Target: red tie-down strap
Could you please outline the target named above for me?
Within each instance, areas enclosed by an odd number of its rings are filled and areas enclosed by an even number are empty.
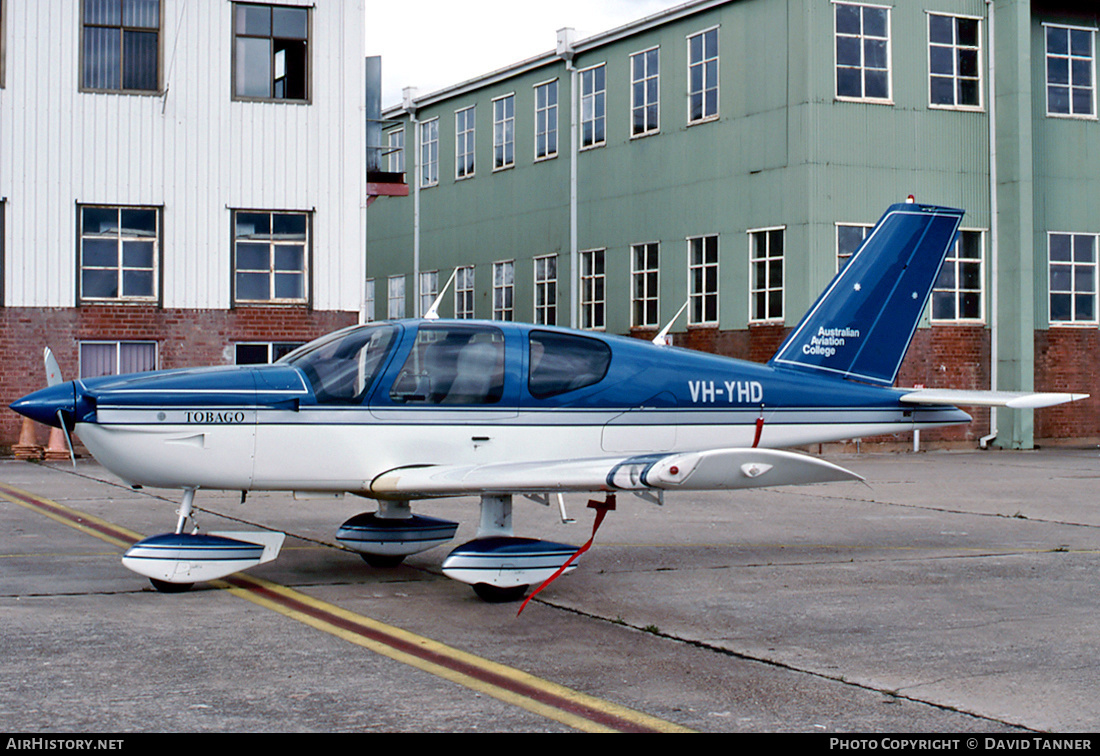
[[[606,496],[605,501],[589,500],[587,507],[596,510],[596,514],[590,539],[573,554],[557,571],[548,578],[524,600],[517,612],[517,618],[531,599],[550,584],[566,570],[574,560],[584,553],[592,546],[597,531],[608,512],[616,509],[616,496],[613,492]]]

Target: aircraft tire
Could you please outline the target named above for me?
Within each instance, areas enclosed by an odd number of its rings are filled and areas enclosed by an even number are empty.
[[[477,583],[472,586],[476,595],[484,601],[488,603],[505,603],[521,600],[526,594],[529,585],[523,585],[503,588],[484,583]]]
[[[157,591],[163,593],[181,593],[189,591],[193,587],[194,583],[173,583],[150,578],[150,582]]]
[[[399,566],[406,557],[403,555],[382,555],[361,553],[361,557],[369,566],[376,568],[391,568]]]

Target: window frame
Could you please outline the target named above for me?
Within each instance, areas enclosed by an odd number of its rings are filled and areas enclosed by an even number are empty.
[[[580,123],[580,140],[579,151],[594,149],[606,145],[607,135],[607,80],[606,61],[578,70],[578,81],[580,109],[579,117]],[[593,141],[589,144],[584,143],[584,128],[586,123],[592,123]],[[585,95],[585,74],[591,74],[592,82],[592,93]],[[591,100],[593,114],[590,119],[585,120],[585,100]],[[603,87],[596,90],[596,70],[603,70]],[[600,138],[595,140],[596,124],[600,126]],[[596,115],[597,103],[601,112]]]
[[[984,111],[985,94],[984,89],[982,32],[982,18],[966,15],[926,11],[927,21],[928,107],[934,109],[979,112]],[[947,47],[951,48],[954,73],[949,77],[945,74],[934,74],[932,70],[932,47]],[[932,41],[932,21],[934,17],[948,18],[952,20],[953,40],[951,45]],[[933,99],[932,86],[933,78],[950,78],[953,84],[953,104],[934,103]],[[958,87],[960,79],[975,80],[978,98],[977,105],[958,104]],[[959,50],[974,50],[977,57],[977,77],[963,76],[959,73]],[[958,20],[974,21],[977,25],[977,46],[959,45]]]
[[[123,345],[143,346],[153,346],[153,367],[148,371],[139,372],[149,372],[157,370],[160,364],[159,341],[148,339],[80,339],[78,344],[78,374],[81,379],[91,377],[84,374],[85,363],[84,354],[84,346],[89,345],[111,345],[115,346],[114,372],[106,375],[121,375],[121,349]]]
[[[706,234],[687,238],[687,268],[689,300],[688,315],[688,324],[692,326],[716,326],[719,321],[719,270],[720,250],[718,234]],[[702,271],[704,289],[700,292],[696,290],[696,271]],[[706,318],[707,304],[713,299],[714,318]],[[708,260],[708,244],[713,240],[713,261]],[[696,262],[696,251],[702,253],[702,261]],[[708,272],[712,273],[713,281],[709,280]],[[713,284],[713,291],[707,284]],[[698,318],[697,309],[702,316]]]
[[[120,17],[118,25],[94,23],[90,24],[86,21],[86,0],[80,0],[79,9],[79,92],[97,94],[103,93],[154,96],[163,95],[163,64],[164,46],[163,42],[164,20],[164,0],[158,0],[158,21],[155,29],[157,49],[156,60],[155,87],[151,89],[126,88],[123,81],[125,48],[123,40],[127,31],[134,33],[153,33],[153,27],[126,26],[124,19],[122,0],[118,0]],[[86,30],[89,26],[93,28],[119,29],[119,82],[117,87],[95,87],[86,85],[85,49],[86,45]],[[3,44],[0,40],[0,87],[3,86]],[[0,32],[4,31],[3,27],[4,21],[0,18]]]
[[[834,224],[835,255],[834,259],[835,267],[834,273],[839,273],[847,264],[847,263],[865,241],[871,230],[874,228],[874,224],[866,223],[858,223],[836,222]],[[862,230],[862,234],[860,245],[848,253],[842,256],[840,240],[840,232],[842,228],[858,228]],[[841,264],[841,260],[844,260],[844,265]]]
[[[1100,324],[1100,314],[1097,309],[1098,299],[1098,283],[1100,283],[1100,263],[1097,258],[1100,254],[1100,234],[1050,231],[1047,234],[1047,320],[1050,327],[1095,327]],[[1056,235],[1070,237],[1070,261],[1058,261],[1058,265],[1069,268],[1070,289],[1066,290],[1060,289],[1056,292],[1053,288],[1053,268],[1055,264],[1051,256],[1052,247],[1051,242]],[[1091,278],[1092,292],[1082,292],[1086,294],[1091,293],[1093,316],[1089,319],[1076,318],[1077,274],[1078,265],[1086,269],[1091,268]],[[1071,318],[1067,320],[1054,320],[1052,301],[1056,293],[1062,295],[1069,295],[1071,306]],[[1092,239],[1092,261],[1079,263],[1074,260],[1074,251],[1077,236]]]
[[[492,99],[493,113],[493,172],[511,169],[515,166],[515,93],[511,92]],[[498,108],[510,109],[510,115],[506,112],[498,112]]]
[[[892,50],[892,7],[878,4],[832,0],[834,8],[833,17],[833,50],[834,62],[833,73],[835,98],[837,101],[888,105],[894,105],[893,96],[894,92],[892,80],[893,71]],[[886,16],[886,37],[870,37],[870,39],[885,39],[885,69],[875,68],[871,70],[885,70],[887,94],[883,97],[867,97],[866,75],[867,67],[864,43],[868,38],[863,29],[863,10],[869,8],[884,11]],[[842,66],[846,69],[858,68],[860,75],[860,96],[841,95],[839,74],[842,67],[839,61],[838,46],[841,36],[848,38],[855,38],[859,40],[860,54],[860,63],[858,67],[848,65]],[[852,7],[860,9],[860,31],[857,36],[847,33],[841,34],[838,27],[837,18],[840,7]]]
[[[312,211],[281,209],[233,208],[230,213],[231,266],[230,281],[232,296],[232,307],[277,306],[310,306],[312,301],[313,241],[313,215]],[[273,230],[269,232],[268,244],[270,249],[269,260],[269,292],[273,296],[269,299],[243,299],[238,296],[237,278],[240,271],[259,273],[259,269],[239,268],[237,260],[237,245],[240,240],[237,235],[237,219],[240,214],[267,214],[269,218],[269,229],[273,227],[272,221],[276,215],[287,215],[302,216],[305,221],[305,239],[303,243],[303,255],[301,272],[303,290],[301,298],[275,298],[276,254],[277,244]],[[281,246],[293,246],[285,242]]]
[[[313,71],[312,57],[313,53],[313,15],[311,11],[315,6],[273,3],[245,2],[232,2],[232,13],[230,26],[231,38],[231,100],[241,102],[264,102],[305,105],[311,104],[313,91],[312,81]],[[237,41],[240,36],[249,39],[262,39],[261,35],[237,33],[238,18],[237,9],[247,6],[274,9],[298,9],[306,11],[305,66],[306,71],[304,78],[305,96],[301,98],[281,97],[274,96],[275,83],[279,80],[275,75],[277,52],[272,44],[271,73],[271,87],[272,95],[267,97],[239,94],[237,76],[239,58]],[[267,39],[275,40],[273,28],[271,34]]]
[[[387,172],[405,174],[405,126],[403,125],[385,131],[386,145]]]
[[[395,274],[387,277],[387,320],[404,319],[407,315],[407,276],[403,274]]]
[[[416,317],[421,317],[428,312],[437,297],[439,293],[439,270],[429,270],[419,272],[418,288],[419,307],[416,313]]]
[[[476,319],[476,295],[475,266],[469,265],[467,266],[460,266],[456,269],[454,295],[454,319]]]
[[[746,233],[749,241],[749,313],[748,323],[753,324],[771,324],[784,322],[786,298],[785,293],[786,274],[785,267],[786,239],[785,240],[786,225],[748,229]],[[756,249],[756,236],[764,233],[766,240],[766,255],[761,258],[754,257]],[[780,263],[780,273],[781,281],[778,286],[772,285],[771,267],[768,263],[778,259]],[[782,251],[777,255],[772,254],[772,235],[775,231],[781,233]],[[765,286],[759,289],[756,284],[756,268],[758,264],[765,264]],[[778,314],[772,311],[771,292],[779,291],[780,301]],[[765,297],[765,317],[758,317],[756,304],[760,295]]]
[[[559,116],[558,109],[560,100],[559,95],[558,78],[548,80],[532,85],[534,96],[534,163],[556,158],[558,154]],[[549,95],[545,106],[540,107],[539,98],[541,89],[553,94],[553,102],[549,103]],[[545,151],[540,155],[540,136],[546,140]],[[552,137],[553,148],[549,149]]]
[[[1044,41],[1044,110],[1046,117],[1085,120],[1099,120],[1100,116],[1097,112],[1096,60],[1097,56],[1097,27],[1088,27],[1044,22],[1042,25]],[[1074,56],[1069,47],[1064,55],[1059,53],[1053,55],[1067,60],[1067,72],[1069,79],[1065,86],[1068,91],[1068,112],[1052,111],[1050,105],[1050,61],[1052,54],[1049,50],[1049,33],[1051,29],[1061,29],[1067,31],[1067,39],[1071,41],[1071,32],[1076,31],[1084,31],[1089,33],[1090,45],[1089,68],[1090,84],[1088,88],[1090,92],[1090,113],[1073,113],[1073,64]]]
[[[473,178],[476,174],[476,104],[454,110],[455,124],[455,182]]]
[[[631,139],[642,138],[660,133],[660,46],[656,45],[630,54],[629,59],[629,69],[631,85],[630,101],[631,105],[628,127]],[[635,58],[656,52],[656,73],[651,75],[647,61],[643,77],[639,80],[635,76]],[[655,107],[655,125],[649,127],[647,116],[644,120],[645,125],[641,131],[635,131],[635,115],[639,110],[646,111],[650,106]],[[656,93],[653,102],[649,102],[648,87],[644,85],[651,80],[655,80]],[[637,100],[638,88],[639,83],[643,84],[642,91],[645,95],[644,101],[640,106]]]
[[[631,244],[630,308],[632,328],[654,328],[660,326],[660,241],[650,241]],[[643,252],[646,267],[638,267],[638,251]],[[647,315],[649,303],[653,303],[653,317],[651,321]],[[638,281],[642,281],[643,296],[637,297]]]
[[[367,278],[364,282],[364,322],[374,322],[376,319],[375,315],[376,303],[376,278]]]
[[[419,123],[418,143],[419,161],[418,179],[420,188],[427,188],[439,186],[439,118],[435,117]],[[426,131],[428,138],[424,138]],[[427,150],[427,159],[425,156]]]
[[[233,343],[234,349],[234,365],[257,365],[272,364],[279,359],[287,354],[304,345],[307,342],[267,341],[242,341]],[[260,347],[266,347],[267,353],[267,358],[266,362],[240,362],[238,349],[243,346]],[[277,353],[280,349],[285,351]]]
[[[515,311],[515,260],[501,260],[493,263],[493,295],[491,320],[509,322],[514,321]]]
[[[533,323],[537,325],[557,325],[558,299],[558,277],[557,272],[558,254],[552,254],[533,257],[533,279],[534,283],[533,298]],[[540,305],[540,294],[543,301]]]
[[[160,306],[162,301],[163,281],[163,206],[115,205],[92,203],[78,203],[77,210],[76,299],[79,305],[98,304],[117,304],[128,303]],[[127,210],[153,212],[156,220],[156,228],[151,238],[154,244],[151,273],[152,293],[148,295],[123,295],[123,277],[127,268],[125,264],[123,246],[127,239],[122,233],[121,213]],[[84,228],[84,212],[88,209],[115,210],[118,214],[118,234],[114,237],[117,241],[117,264],[113,266],[85,266],[85,242],[90,239],[104,239],[108,237],[86,234]],[[86,296],[84,292],[84,270],[117,270],[118,295],[114,297],[102,297]],[[131,236],[130,241],[144,241],[150,238]],[[130,266],[128,270],[149,270],[143,266]]]
[[[606,331],[607,298],[606,277],[606,247],[580,251],[580,280],[581,330]],[[592,264],[598,260],[598,269]]]
[[[976,325],[985,323],[986,296],[986,284],[985,245],[986,229],[960,228],[955,241],[949,249],[940,272],[933,284],[933,288],[929,301],[929,322],[935,324],[948,325],[953,324]],[[954,308],[955,316],[951,318],[936,317],[936,293],[951,293],[954,298]],[[963,234],[978,234],[978,248],[979,254],[978,258],[961,257]],[[977,264],[979,289],[964,288],[962,284],[964,278],[961,272],[963,266],[969,264]],[[978,316],[968,317],[961,315],[963,298],[966,294],[976,292],[978,296]],[[939,287],[939,277],[948,264],[954,265],[954,284],[950,287]]]
[[[715,25],[687,36],[687,65],[686,69],[687,75],[686,91],[687,107],[687,122],[689,126],[713,121],[720,118],[720,37],[719,33],[720,25]],[[692,39],[702,37],[702,59],[698,61],[692,61]],[[692,89],[692,69],[702,67],[703,73],[701,90],[696,91]],[[713,61],[715,71],[715,78],[714,87],[706,87],[706,76],[707,64]],[[714,33],[715,54],[712,58],[706,57],[706,35]],[[703,114],[697,118],[692,117],[692,101],[695,96],[701,97],[701,109]],[[707,92],[714,91],[714,113],[706,113]]]

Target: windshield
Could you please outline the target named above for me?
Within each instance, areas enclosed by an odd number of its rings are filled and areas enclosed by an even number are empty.
[[[309,381],[318,403],[337,403],[352,404],[361,403],[382,365],[383,360],[393,343],[397,327],[389,323],[341,330],[305,345],[282,358],[278,363],[294,366],[302,370]]]

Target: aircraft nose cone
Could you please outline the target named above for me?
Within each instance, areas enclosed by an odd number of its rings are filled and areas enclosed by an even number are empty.
[[[58,418],[58,411],[63,410],[71,414],[75,407],[75,384],[70,381],[45,388],[27,395],[16,401],[10,405],[11,409],[38,422],[55,427],[60,427],[60,422]]]

